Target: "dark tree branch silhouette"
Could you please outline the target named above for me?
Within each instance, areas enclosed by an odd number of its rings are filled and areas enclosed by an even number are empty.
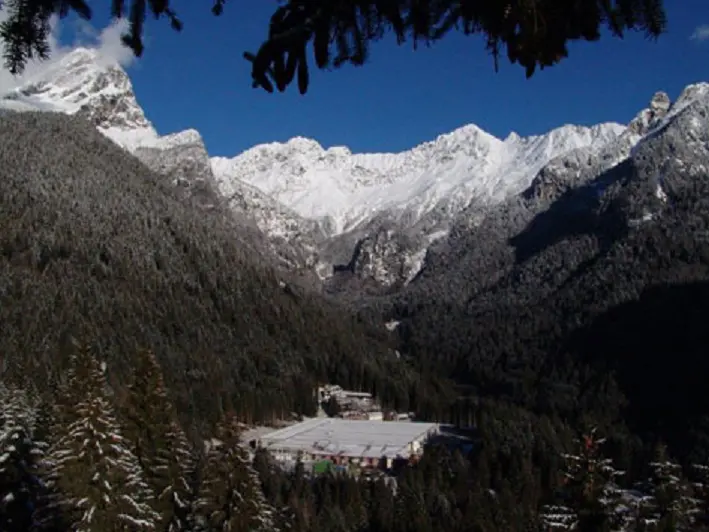
[[[575,40],[598,41],[605,26],[618,38],[630,30],[643,30],[648,37],[657,38],[665,31],[667,22],[662,0],[316,0],[288,0],[282,2],[271,17],[267,37],[256,53],[244,52],[244,57],[251,62],[253,86],[262,88],[268,92],[283,91],[296,80],[301,95],[307,92],[310,76],[307,49],[312,42],[316,67],[320,69],[338,68],[348,63],[357,66],[364,65],[369,56],[369,44],[393,32],[400,45],[411,38],[415,50],[420,42],[429,45],[456,30],[468,35],[483,35],[497,71],[500,56],[505,50],[509,62],[524,67],[528,79],[539,69],[555,65],[568,55],[568,43]],[[92,11],[84,0],[7,0],[1,3],[9,11],[9,18],[0,25],[0,39],[4,44],[5,65],[13,73],[21,73],[28,60],[37,57],[45,60],[49,54],[48,40],[50,16],[56,14],[62,17],[73,11],[85,19],[91,19]],[[130,26],[122,41],[139,57],[143,54],[143,26],[149,12],[157,19],[165,17],[176,31],[182,29],[182,23],[167,0],[131,0],[130,5],[123,0],[111,0],[111,13],[115,18],[128,17]],[[217,17],[223,13],[226,0],[213,0],[212,11]]]

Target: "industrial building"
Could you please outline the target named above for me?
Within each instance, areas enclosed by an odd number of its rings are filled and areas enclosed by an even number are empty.
[[[337,465],[356,465],[360,467],[376,467],[382,465],[382,460],[386,460],[386,467],[390,469],[395,460],[411,461],[420,455],[427,440],[439,432],[439,425],[432,423],[360,420],[351,420],[336,418],[313,418],[286,428],[269,433],[260,437],[254,444],[270,451],[277,460],[284,462],[291,462],[300,459],[306,462],[327,460]]]

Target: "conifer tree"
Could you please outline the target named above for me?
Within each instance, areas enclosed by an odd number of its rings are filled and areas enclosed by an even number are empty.
[[[382,477],[370,482],[369,509],[371,529],[374,532],[381,532],[392,529],[396,505],[394,494]]]
[[[576,452],[568,454],[563,454],[564,466],[561,493],[561,503],[544,506],[540,515],[542,530],[577,530],[581,532],[601,532],[607,530],[616,530],[623,518],[619,513],[619,501],[621,492],[616,483],[617,478],[624,474],[613,467],[612,460],[603,456],[602,449],[605,439],[599,437],[595,428],[576,441]]]
[[[64,396],[63,404],[72,406],[63,409],[54,428],[56,442],[51,445],[47,456],[49,484],[59,494],[54,503],[54,510],[60,511],[72,530],[80,532],[129,531],[154,530],[159,517],[150,506],[153,495],[145,480],[138,460],[126,445],[111,402],[104,373],[105,365],[99,363],[87,348],[79,348],[70,356],[66,384],[59,389]]]
[[[48,450],[56,440],[54,433],[61,424],[58,417],[61,407],[57,404],[55,395],[47,395],[41,399],[37,406],[36,420],[33,440],[43,451],[42,458],[38,464],[38,470],[40,482],[33,532],[62,532],[69,529],[64,519],[59,505],[60,495],[56,490],[56,486],[51,481],[51,471],[53,467]]]
[[[4,532],[24,532],[34,528],[36,509],[41,492],[41,482],[39,478],[39,465],[44,451],[42,443],[34,440],[34,433],[36,418],[36,410],[35,406],[23,389],[5,385],[0,381],[0,529]]]
[[[655,523],[656,530],[669,530],[680,532],[695,530],[694,526],[699,512],[700,500],[695,497],[691,486],[684,475],[681,466],[669,458],[665,445],[658,445],[655,452],[655,459],[650,465],[652,469],[652,475],[649,481],[649,491],[652,497],[651,505],[652,509],[651,517],[648,521]]]
[[[268,451],[262,448],[257,448],[254,454],[252,464],[259,477],[262,489],[267,501],[274,507],[275,512],[275,516],[274,520],[276,528],[282,530],[287,530],[292,528],[294,520],[294,508],[285,503],[283,485],[283,472]]]
[[[697,529],[704,531],[709,529],[709,467],[705,464],[692,464],[692,471],[695,481],[693,484],[695,498],[697,499],[698,504],[697,521],[703,524]]]
[[[140,351],[134,367],[132,380],[128,386],[128,396],[122,408],[126,441],[131,445],[131,450],[137,457],[143,469],[146,481],[155,495],[154,507],[161,517],[160,529],[171,532],[185,529],[192,499],[191,481],[194,471],[194,457],[192,449],[178,420],[164,383],[161,368],[154,354],[149,351]]]
[[[274,519],[274,510],[266,501],[261,488],[258,475],[250,463],[248,453],[240,444],[237,422],[233,415],[228,415],[218,424],[215,436],[207,450],[196,507],[196,518],[195,529],[200,530],[231,532],[272,532],[276,530]]]
[[[397,486],[397,491],[395,499],[395,508],[394,512],[398,522],[398,529],[407,532],[417,530],[424,532],[431,531],[433,525],[427,511],[427,507],[425,499],[425,491],[422,477],[417,470],[411,469],[405,472]]]

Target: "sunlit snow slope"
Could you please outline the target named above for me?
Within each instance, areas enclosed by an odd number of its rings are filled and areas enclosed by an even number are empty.
[[[313,139],[295,138],[285,143],[275,143],[256,146],[233,158],[215,157],[210,160],[221,191],[227,194],[235,182],[246,182],[272,196],[304,217],[312,219],[329,219],[329,227],[333,234],[346,232],[378,212],[392,211],[414,222],[435,208],[445,204],[448,211],[459,211],[475,200],[487,203],[500,201],[526,188],[539,170],[552,159],[564,153],[582,147],[603,146],[626,130],[624,126],[612,122],[591,127],[564,126],[540,136],[522,137],[512,133],[503,141],[470,124],[402,153],[352,154],[345,146],[325,149]]]
[[[115,62],[101,57],[95,49],[78,48],[46,68],[18,88],[2,96],[0,106],[17,110],[38,110],[80,115],[90,120],[100,131],[120,145],[132,151],[140,147],[168,149],[180,145],[202,142],[200,134],[192,129],[160,137],[136,99],[131,81],[125,71]]]

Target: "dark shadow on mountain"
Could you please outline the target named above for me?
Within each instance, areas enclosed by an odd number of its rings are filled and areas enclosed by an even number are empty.
[[[631,161],[626,161],[608,170],[590,182],[564,192],[544,211],[536,215],[523,231],[508,240],[509,244],[515,249],[515,261],[519,264],[559,242],[580,235],[593,235],[599,238],[602,248],[607,246],[625,232],[626,228],[623,217],[614,211],[606,211],[600,216],[598,212],[600,196],[609,185],[623,180],[632,174],[633,169]],[[523,198],[528,201],[533,201],[556,185],[552,183],[546,183],[539,179],[535,180],[523,194]]]
[[[356,266],[357,261],[361,252],[365,239],[363,238],[357,241],[351,256],[349,263],[345,264],[333,264],[333,273],[338,273],[347,272],[354,273]]]
[[[664,434],[677,452],[683,453],[693,448],[709,449],[706,444],[697,440],[699,434],[709,426],[709,395],[706,390],[709,367],[709,282],[694,282],[683,284],[659,286],[646,289],[638,300],[620,305],[606,312],[593,321],[591,325],[572,334],[567,342],[565,351],[573,353],[596,370],[597,375],[613,373],[621,390],[627,399],[626,420],[630,427],[648,435]],[[595,393],[592,385],[586,393]]]

